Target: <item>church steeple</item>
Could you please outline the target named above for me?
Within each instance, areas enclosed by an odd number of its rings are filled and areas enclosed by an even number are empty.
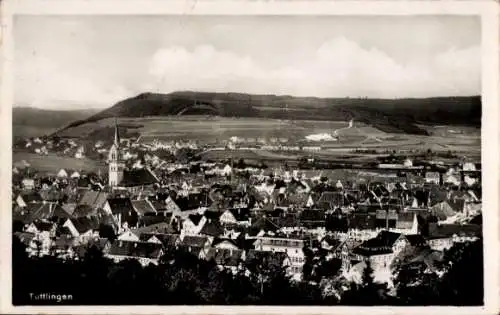
[[[117,119],[115,115],[115,130],[114,141],[114,145],[118,147],[120,145],[120,141],[118,128]]]
[[[109,187],[116,187],[122,180],[125,166],[120,156],[120,141],[118,129],[117,119],[115,116],[115,129],[114,142],[109,151],[109,158],[108,156],[109,164]]]

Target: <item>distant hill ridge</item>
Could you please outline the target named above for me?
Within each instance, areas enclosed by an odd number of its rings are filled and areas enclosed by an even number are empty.
[[[472,126],[481,127],[481,100],[480,96],[395,99],[338,98],[297,97],[285,95],[258,95],[239,93],[223,93],[180,91],[167,94],[155,93],[143,93],[119,102],[112,106],[85,119],[74,121],[60,131],[87,123],[113,117],[130,117],[189,115],[213,115],[225,117],[240,117],[307,120],[345,121],[351,119],[368,124],[385,132],[427,135],[426,131],[416,125],[421,124],[435,124]]]

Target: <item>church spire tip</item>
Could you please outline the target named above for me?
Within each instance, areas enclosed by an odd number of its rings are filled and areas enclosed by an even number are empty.
[[[117,118],[115,115],[115,131],[114,144],[117,146],[119,146],[120,142],[118,128]]]

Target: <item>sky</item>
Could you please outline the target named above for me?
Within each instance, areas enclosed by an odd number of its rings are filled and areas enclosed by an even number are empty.
[[[161,16],[16,16],[14,20],[14,92],[15,106],[27,106],[51,109],[106,108],[123,99],[144,92],[167,93],[178,90],[251,93],[325,97],[359,97],[390,98],[479,95],[481,88],[481,41],[480,18],[470,16],[186,16],[165,15]]]

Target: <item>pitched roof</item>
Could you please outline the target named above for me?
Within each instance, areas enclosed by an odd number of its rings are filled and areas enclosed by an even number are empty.
[[[214,247],[222,243],[226,242],[231,244],[235,246],[235,247],[239,247],[235,240],[229,238],[223,237],[215,237],[211,245]]]
[[[167,211],[167,207],[166,203],[163,202],[159,200],[155,199],[150,199],[149,202],[153,208],[154,208],[156,212],[160,212]]]
[[[321,196],[316,203],[318,206],[324,209],[327,208],[337,207],[338,206],[343,205],[343,194],[342,192],[330,191],[326,191],[321,194]]]
[[[216,237],[221,235],[224,233],[224,229],[218,221],[216,221],[208,220],[203,226],[199,233],[203,235],[207,235]]]
[[[148,241],[151,237],[155,236],[165,247],[174,247],[179,239],[179,235],[178,234],[160,233],[159,234],[155,233],[144,233],[140,235],[140,240],[143,241]]]
[[[134,211],[134,208],[130,199],[128,198],[111,198],[107,200],[108,203],[112,213],[115,214],[121,213],[123,214],[127,214],[130,212]]]
[[[26,203],[37,202],[41,202],[42,200],[42,198],[39,193],[32,191],[22,191],[19,195],[23,200]]]
[[[76,204],[72,203],[64,203],[62,206],[62,207],[64,210],[65,211],[70,215],[72,215],[74,212],[76,208]]]
[[[101,208],[105,205],[108,195],[106,192],[89,190],[86,190],[83,195],[77,203],[79,205],[86,205],[95,208]]]
[[[111,246],[109,253],[111,255],[120,256],[135,257],[155,259],[159,258],[162,252],[162,244],[159,244],[147,242],[134,242],[130,241],[116,240]]]
[[[188,216],[188,218],[194,225],[198,226],[203,217],[203,215],[199,214],[192,214]]]
[[[139,235],[139,236],[145,233],[174,233],[175,231],[171,225],[167,222],[162,222],[158,223],[146,226],[131,230],[134,234]]]
[[[54,224],[50,222],[42,221],[34,221],[33,223],[37,229],[37,230],[42,231],[51,231],[54,226]]]
[[[229,210],[236,220],[236,221],[243,222],[241,221],[246,221],[249,219],[250,215],[250,210],[248,209],[239,209],[241,208],[236,209],[232,208],[234,209],[229,209]]]
[[[132,203],[133,207],[138,214],[143,215],[151,213],[156,213],[156,211],[152,205],[146,200],[133,200]]]
[[[173,214],[169,213],[164,215],[163,214],[155,215],[146,215],[139,218],[139,224],[141,227],[145,227],[165,222],[170,223],[172,218],[172,215]]]
[[[181,241],[179,245],[184,246],[200,247],[204,247],[205,245],[209,240],[210,239],[206,236],[192,236],[186,235]]]
[[[72,216],[67,213],[59,204],[55,203],[45,203],[41,204],[30,204],[27,208],[28,217],[28,221],[43,220],[54,218],[64,219],[65,218],[71,218]]]
[[[92,207],[88,205],[82,204],[84,205],[76,205],[76,206],[73,211],[73,217],[77,217],[75,218],[89,216],[97,214],[97,209]]]
[[[180,207],[176,204],[176,202],[169,196],[165,201],[165,209],[170,212],[176,212],[181,211]]]
[[[126,187],[142,186],[155,184],[158,183],[158,179],[156,177],[149,169],[145,168],[140,168],[142,169],[137,169],[125,170],[123,174],[123,178],[119,185],[119,186]]]
[[[400,238],[402,234],[386,231],[381,231],[376,237],[365,241],[354,249],[353,253],[365,256],[379,255],[392,253],[393,251],[392,247],[396,241]]]
[[[90,230],[97,230],[99,227],[99,223],[97,219],[92,217],[82,217],[78,218],[74,218],[70,219],[76,230],[80,233],[84,233]]]
[[[180,197],[175,201],[178,207],[183,211],[195,209],[199,208],[201,206],[209,206],[212,202],[208,195],[210,194],[207,192],[198,192],[196,193],[191,193],[186,197]]]

